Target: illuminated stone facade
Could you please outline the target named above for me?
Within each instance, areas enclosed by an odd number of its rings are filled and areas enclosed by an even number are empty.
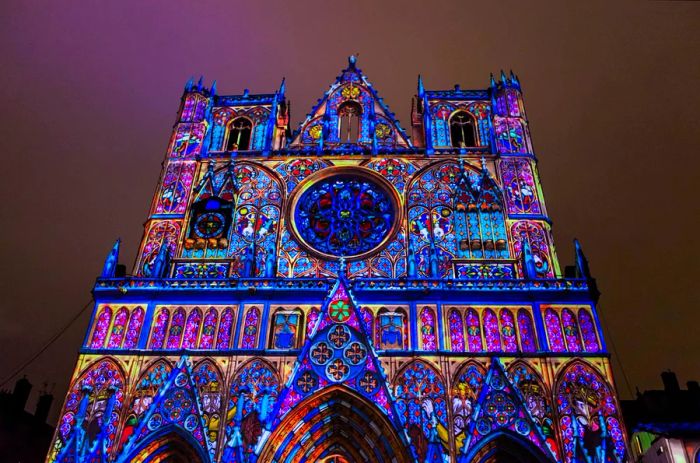
[[[125,277],[118,270],[119,242],[115,245],[95,286],[95,310],[80,354],[48,461],[349,462],[354,461],[437,462],[550,461],[599,463],[625,461],[626,445],[610,364],[595,306],[598,292],[577,242],[576,265],[562,273],[556,255],[518,78],[504,75],[481,90],[426,90],[420,77],[411,115],[411,136],[406,133],[351,57],[348,65],[293,134],[284,84],[272,94],[217,95],[216,89],[187,83],[133,272]]]

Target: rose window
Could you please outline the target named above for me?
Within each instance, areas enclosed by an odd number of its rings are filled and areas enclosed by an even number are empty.
[[[387,240],[392,231],[397,217],[394,203],[390,194],[386,189],[370,179],[347,174],[328,177],[311,184],[300,195],[295,202],[294,216],[296,232],[304,243],[313,250],[327,257],[356,257],[377,249]]]

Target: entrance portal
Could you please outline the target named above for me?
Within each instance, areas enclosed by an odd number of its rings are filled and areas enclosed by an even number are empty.
[[[551,461],[532,445],[510,437],[502,435],[491,440],[481,447],[471,460],[471,463],[548,463]]]
[[[130,457],[124,460],[118,459],[116,460],[133,463],[202,463],[204,461],[195,448],[181,436],[177,433],[172,432],[165,435],[153,439],[141,446],[136,451],[132,452]]]
[[[365,398],[342,386],[336,386],[324,390],[306,399],[289,412],[270,437],[260,455],[259,462],[312,463],[357,463],[370,461],[380,463],[408,463],[410,459],[408,445],[382,412]]]

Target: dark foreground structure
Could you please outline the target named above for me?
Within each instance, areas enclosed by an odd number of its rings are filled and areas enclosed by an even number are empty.
[[[430,462],[625,462],[626,436],[596,305],[598,293],[578,242],[574,265],[562,270],[557,258],[518,78],[503,74],[483,89],[427,90],[420,78],[412,105],[410,138],[352,58],[295,132],[291,132],[284,81],[276,93],[221,95],[201,82],[186,85],[132,275],[118,265],[119,241],[115,244],[94,287],[95,306],[47,462]]]
[[[630,433],[630,448],[633,461],[648,463],[700,463],[700,384],[696,381],[688,381],[686,390],[681,389],[675,373],[668,371],[661,374],[664,389],[646,391],[638,394],[636,399],[622,402],[623,414]]]
[[[45,392],[40,393],[34,414],[28,413],[25,409],[33,386],[25,377],[16,382],[13,392],[5,391],[0,392],[0,462],[40,463],[44,460],[54,433],[54,428],[46,422],[53,400],[53,396]]]

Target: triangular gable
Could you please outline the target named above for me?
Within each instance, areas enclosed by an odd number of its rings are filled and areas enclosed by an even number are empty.
[[[195,192],[193,202],[196,202],[216,195],[214,165],[213,161],[209,163],[209,168],[200,182],[195,188]]]
[[[504,431],[521,437],[531,442],[553,461],[557,460],[547,445],[543,433],[528,411],[522,396],[506,375],[498,358],[494,358],[485,380],[473,411],[465,440],[458,459],[459,463],[471,461],[467,457],[484,440],[489,438],[495,434]]]
[[[208,455],[213,462],[215,449],[207,447],[206,438],[208,431],[203,419],[203,414],[198,391],[193,381],[191,367],[187,357],[183,356],[177,366],[173,369],[167,382],[154,399],[149,409],[142,418],[135,431],[126,443],[120,455],[116,461],[125,463],[132,452],[136,449],[151,435],[159,432],[170,427],[175,427],[192,436],[193,440],[201,446],[200,453]]]
[[[307,339],[297,360],[291,375],[280,395],[271,418],[272,428],[277,426],[288,412],[306,398],[328,387],[341,384],[355,391],[375,404],[387,417],[397,431],[403,431],[388,384],[386,377],[378,359],[360,313],[344,281],[339,279],[324,302],[316,325]]]
[[[341,142],[339,135],[338,110],[341,105],[351,102],[361,107],[361,121],[357,144],[372,149],[387,147],[402,147],[407,148],[412,146],[408,137],[393,114],[356,64],[355,56],[350,56],[348,68],[344,69],[317,104],[307,116],[292,140],[290,147],[295,148],[315,146],[319,148],[330,149],[336,148],[341,150],[349,144]]]

